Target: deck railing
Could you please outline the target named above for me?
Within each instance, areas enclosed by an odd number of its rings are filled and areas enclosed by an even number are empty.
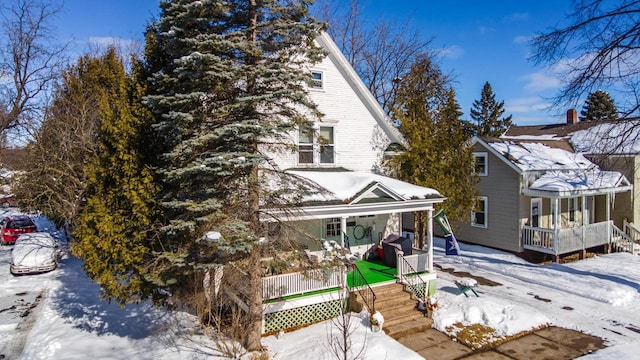
[[[640,241],[640,230],[635,227],[632,223],[630,223],[625,219],[624,218],[623,227],[623,231],[631,240],[636,242]]]
[[[524,248],[555,255],[558,255],[589,248],[610,243],[613,225],[612,221],[601,222],[568,228],[555,229],[549,229],[527,226],[523,226],[522,231],[522,242]]]
[[[321,269],[263,277],[262,282],[263,299],[267,300],[316,291],[334,288],[341,288],[346,282],[346,273],[340,268],[332,268],[328,269]]]

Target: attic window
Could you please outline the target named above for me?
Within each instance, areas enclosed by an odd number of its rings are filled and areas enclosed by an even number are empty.
[[[323,89],[323,73],[321,72],[314,71],[311,73],[312,77],[311,84],[311,88],[318,89]]]
[[[477,175],[482,176],[488,176],[487,161],[488,157],[486,152],[475,152],[473,153],[474,159],[474,171]]]

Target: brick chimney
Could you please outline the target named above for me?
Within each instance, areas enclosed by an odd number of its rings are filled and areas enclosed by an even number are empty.
[[[569,109],[566,114],[566,120],[567,124],[574,124],[578,123],[579,120],[578,119],[577,110],[575,109]]]

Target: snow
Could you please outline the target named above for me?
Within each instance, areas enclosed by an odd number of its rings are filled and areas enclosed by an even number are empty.
[[[557,191],[592,190],[609,189],[615,188],[623,184],[628,186],[628,181],[621,173],[612,171],[603,171],[595,168],[589,171],[568,171],[564,172],[558,171],[550,171],[546,173],[528,187],[534,190]]]
[[[562,149],[550,147],[540,143],[519,143],[508,141],[506,142],[490,142],[489,145],[505,157],[510,160],[523,171],[546,170],[576,170],[580,169],[585,170],[596,166],[580,153],[573,153]]]
[[[296,170],[287,172],[311,181],[326,190],[326,192],[319,192],[310,196],[309,200],[316,200],[320,201],[337,200],[344,201],[349,200],[373,183],[381,184],[405,199],[410,199],[434,197],[443,197],[437,190],[415,185],[395,179],[367,172],[337,171],[310,171]]]
[[[603,338],[608,347],[583,358],[587,359],[634,358],[640,351],[640,295],[640,256],[623,253],[607,254],[567,264],[531,264],[511,254],[488,248],[461,243],[462,256],[444,255],[444,240],[436,238],[434,249],[434,263],[439,267],[436,294],[428,303],[436,306],[433,316],[434,327],[454,337],[464,325],[480,324],[494,329],[487,341],[548,325],[578,330]],[[208,359],[219,355],[214,342],[199,329],[195,318],[182,312],[169,313],[145,303],[120,306],[99,299],[99,287],[83,274],[81,260],[67,255],[61,260],[59,268],[49,273],[31,276],[12,277],[9,273],[10,245],[0,248],[0,350],[7,358],[26,359]],[[262,338],[272,359],[332,359],[328,337],[337,334],[336,325],[330,320],[300,330]],[[364,348],[366,359],[422,359],[419,355],[385,335],[383,331],[372,332],[368,314],[351,314],[354,331],[351,336],[354,352]],[[454,282],[466,278],[474,279],[479,297],[461,295]],[[39,231],[48,231],[60,238],[51,226],[38,217]],[[44,295],[38,308],[30,308],[40,293]],[[22,314],[30,311],[31,326],[26,325]],[[485,279],[499,285],[490,287]],[[453,272],[465,273],[462,278]],[[246,354],[241,358],[248,359],[251,354]]]
[[[640,121],[613,121],[611,122],[602,122],[587,129],[574,132],[570,134],[570,141],[577,152],[589,154],[604,154],[608,155],[623,154],[636,154],[640,153],[640,141],[638,141],[640,126]]]

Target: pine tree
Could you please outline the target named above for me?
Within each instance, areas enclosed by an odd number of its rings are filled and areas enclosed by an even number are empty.
[[[614,101],[608,93],[602,90],[598,90],[589,94],[581,111],[580,116],[580,121],[607,121],[616,120],[619,118],[617,109],[614,103]]]
[[[442,73],[438,66],[427,57],[424,57],[413,66],[409,75],[404,77],[399,85],[397,100],[392,107],[394,116],[400,121],[400,130],[408,143],[408,150],[391,159],[387,165],[396,171],[396,176],[403,180],[420,185],[438,189],[448,200],[442,204],[450,220],[466,220],[471,209],[475,195],[475,177],[471,176],[472,153],[465,130],[465,125],[460,118],[462,114],[455,98],[455,93],[449,84],[449,80]],[[417,229],[424,224],[417,224]],[[419,220],[424,223],[426,219]]]
[[[500,118],[505,113],[504,105],[504,101],[497,102],[490,83],[486,82],[481,93],[481,99],[473,102],[470,112],[470,116],[474,122],[472,125],[475,130],[475,134],[481,136],[486,136],[497,137],[503,134],[512,124],[512,115]]]
[[[259,220],[260,200],[269,197],[261,183],[264,175],[272,170],[263,150],[279,148],[287,144],[286,133],[309,123],[309,116],[319,116],[315,105],[308,100],[305,83],[310,81],[308,66],[320,60],[323,52],[312,42],[323,26],[308,16],[309,1],[294,2],[243,0],[195,2],[188,0],[162,1],[159,21],[149,29],[147,45],[148,66],[153,72],[148,94],[144,100],[156,117],[155,128],[165,143],[159,170],[163,185],[160,191],[166,222],[160,233],[164,250],[156,263],[157,283],[161,285],[183,284],[185,279],[204,273],[214,266],[234,260],[243,260],[250,276],[249,284],[241,284],[250,291],[248,302],[248,336],[242,341],[248,350],[260,349],[262,302],[260,259],[262,249],[257,240],[266,234]],[[222,236],[206,237],[213,230]]]

